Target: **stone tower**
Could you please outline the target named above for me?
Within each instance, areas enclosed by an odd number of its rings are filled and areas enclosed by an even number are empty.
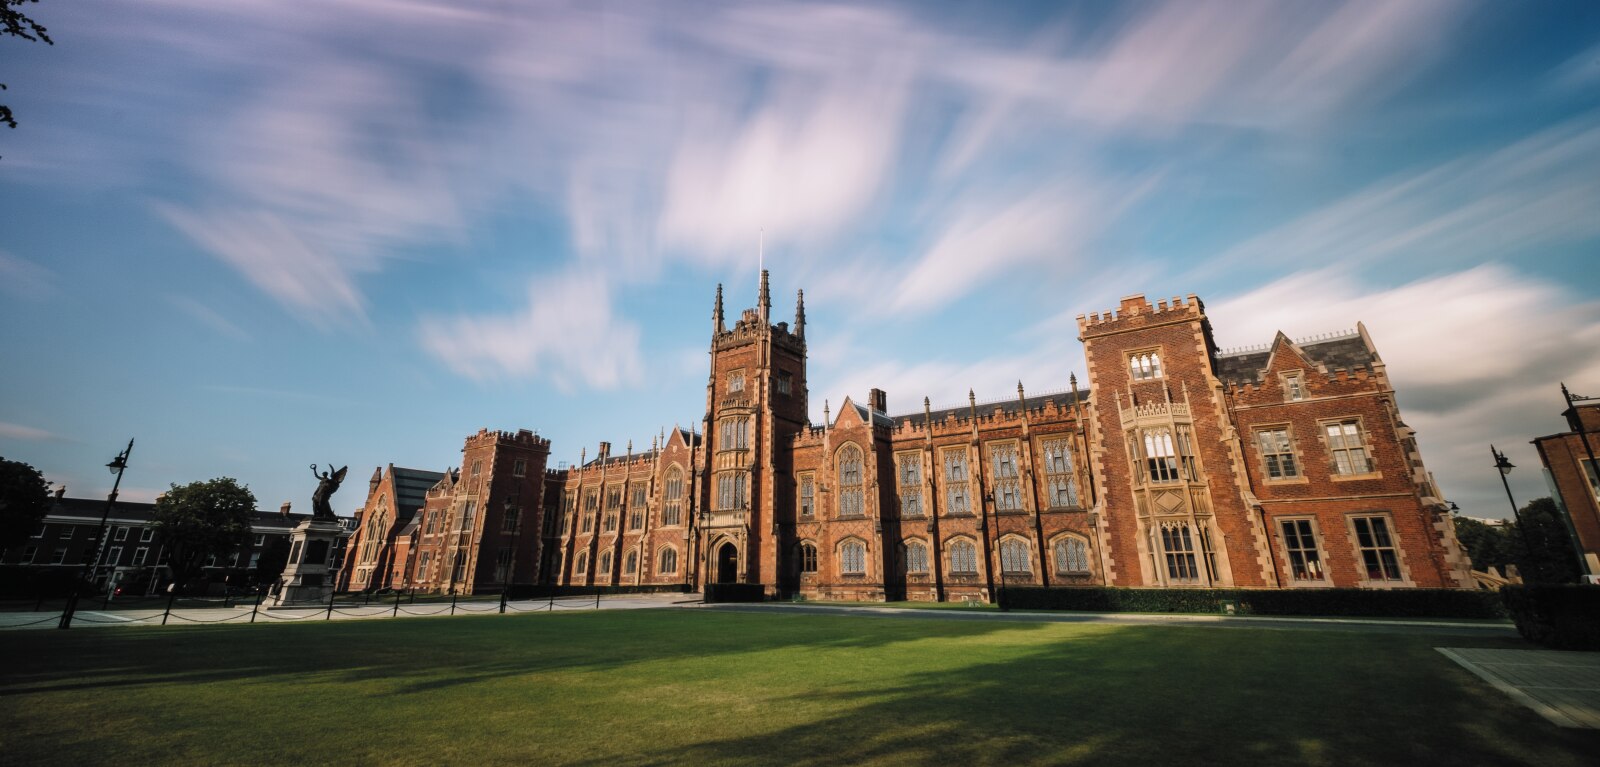
[[[798,295],[794,327],[785,322],[772,324],[768,272],[762,269],[756,309],[746,309],[730,329],[725,325],[720,285],[714,311],[703,452],[698,464],[704,473],[701,507],[708,511],[700,530],[703,582],[775,583],[779,567],[779,521],[792,518],[793,474],[787,449],[794,435],[807,425],[807,396],[803,293]]]

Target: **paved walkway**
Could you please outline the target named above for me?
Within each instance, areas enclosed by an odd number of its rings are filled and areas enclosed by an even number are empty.
[[[1070,623],[1094,623],[1124,625],[1147,625],[1358,632],[1371,633],[1451,635],[1493,638],[1516,638],[1518,634],[1511,623],[1499,623],[1419,619],[1411,620],[1349,618],[1324,618],[1167,614],[1000,611],[985,609],[928,609],[783,603],[707,604],[704,609],[743,612],[782,612],[882,618],[938,619]]]
[[[1560,727],[1600,729],[1600,653],[1547,650],[1524,650],[1469,648],[1435,648],[1490,684]]]
[[[341,620],[494,614],[499,612],[498,600],[460,601],[453,610],[449,602],[355,605],[335,604],[331,614],[326,606],[255,610],[251,604],[224,608],[184,608],[172,610],[164,625],[276,623],[309,620]],[[680,607],[701,605],[698,595],[669,593],[662,594],[602,596],[598,603],[594,597],[567,597],[554,599],[514,600],[507,603],[507,614]],[[72,629],[116,625],[163,625],[164,609],[79,610],[73,618]],[[50,612],[0,612],[0,629],[55,629],[59,623],[60,611]]]

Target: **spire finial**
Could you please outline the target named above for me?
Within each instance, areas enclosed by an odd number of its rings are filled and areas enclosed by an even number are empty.
[[[763,268],[760,274],[758,305],[759,312],[763,321],[768,321],[770,318],[770,307],[771,303],[770,299],[768,271]]]
[[[1023,382],[1019,379],[1017,386],[1017,392],[1020,399],[1025,399]]]
[[[795,321],[795,335],[800,338],[804,339],[805,319],[804,294],[803,289],[797,290],[797,297]]]
[[[725,331],[723,305],[723,287],[720,282],[717,286],[713,315],[714,323],[714,331],[719,334]]]

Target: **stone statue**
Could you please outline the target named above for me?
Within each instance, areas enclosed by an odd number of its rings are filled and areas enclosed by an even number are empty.
[[[330,463],[329,470],[319,473],[317,464],[310,464],[313,475],[319,478],[319,484],[312,496],[313,520],[332,520],[337,518],[330,506],[330,497],[337,491],[346,475],[348,466],[333,471]]]

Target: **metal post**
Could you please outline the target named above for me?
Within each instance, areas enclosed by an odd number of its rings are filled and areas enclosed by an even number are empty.
[[[173,604],[176,597],[176,591],[175,587],[169,587],[169,597],[163,616],[161,625],[166,626],[171,613]]]
[[[1496,462],[1495,466],[1500,473],[1507,497],[1513,511],[1513,514],[1531,564],[1534,556],[1526,526],[1512,495],[1507,477],[1510,469],[1515,467],[1507,461],[1505,455],[1496,450],[1491,443],[1491,452]]]
[[[250,623],[253,624],[256,620],[260,605],[264,598],[265,594],[265,587],[257,587],[257,596],[252,609]]]
[[[600,609],[601,593],[597,585],[595,595],[595,609]]]
[[[398,613],[398,609],[403,595],[401,592],[396,592],[391,617],[397,617]]]
[[[100,524],[95,556],[85,563],[83,571],[74,586],[62,615],[58,628],[63,629],[69,628],[80,598],[83,584],[92,574],[106,548],[106,529],[111,511],[118,495],[121,480],[135,439],[130,438],[128,445],[107,467],[113,470],[116,476],[113,488],[108,497]]]
[[[457,597],[459,597],[455,591],[452,591],[451,596],[452,596],[450,616],[454,616],[456,612]]]
[[[333,612],[336,595],[336,591],[330,590],[330,596],[325,619],[331,621],[332,612]]]

